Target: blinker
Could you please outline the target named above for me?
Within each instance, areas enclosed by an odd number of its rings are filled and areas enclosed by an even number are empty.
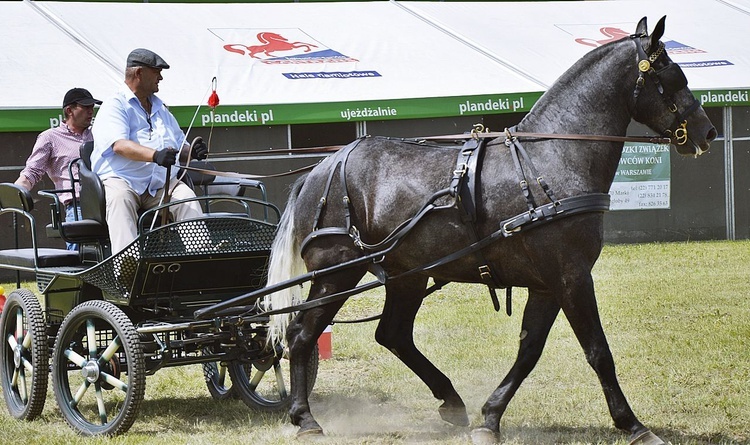
[[[665,67],[656,71],[656,73],[660,82],[663,87],[665,95],[669,95],[677,92],[687,87],[688,83],[687,79],[679,65],[675,63],[670,63]]]

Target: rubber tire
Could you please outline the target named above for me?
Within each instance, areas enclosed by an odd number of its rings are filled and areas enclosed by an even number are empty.
[[[46,399],[49,376],[49,348],[45,321],[39,300],[34,293],[26,289],[16,289],[7,297],[0,320],[0,330],[2,337],[0,344],[0,355],[2,362],[0,372],[3,394],[10,416],[20,420],[33,420],[41,415]],[[14,349],[9,342],[20,346],[20,356],[28,365],[24,366],[22,361],[16,368],[14,357]],[[15,336],[20,317],[21,326],[25,325],[23,337],[30,336],[25,345]],[[24,379],[13,382],[14,375],[22,375]],[[31,370],[31,378],[27,376],[29,366]],[[22,396],[21,391],[26,392],[26,397]],[[18,385],[22,380],[25,385]]]
[[[106,301],[96,300],[82,303],[74,308],[63,320],[53,349],[53,383],[56,400],[66,422],[81,435],[88,436],[103,435],[112,436],[124,433],[132,426],[144,397],[146,376],[144,356],[138,334],[129,318],[115,305]],[[82,373],[83,365],[101,357],[107,347],[114,344],[114,338],[120,338],[120,346],[112,359],[96,366],[96,370],[80,400],[83,408],[75,404],[75,395],[86,383]],[[100,372],[110,374],[122,383],[122,388],[114,387],[105,381]],[[88,342],[89,335],[87,328],[90,324],[93,328],[96,350],[93,354],[89,351]],[[104,414],[97,406],[96,387],[100,388],[101,400],[105,401]],[[80,358],[65,356],[71,351],[86,361],[77,363]],[[121,375],[127,375],[126,380],[121,380]],[[71,378],[76,380],[71,389]],[[116,370],[110,364],[116,362]],[[88,343],[84,350],[84,339]],[[101,420],[102,413],[106,419]]]
[[[233,387],[242,401],[253,410],[263,412],[276,412],[287,409],[291,403],[291,396],[287,389],[288,383],[288,376],[284,376],[283,367],[289,365],[289,361],[282,352],[270,358],[271,362],[267,366],[255,364],[250,364],[240,361],[229,362],[229,371],[233,383]],[[308,397],[311,392],[317,378],[319,359],[319,352],[316,344],[307,365],[308,385]],[[260,379],[260,383],[267,387],[272,387],[276,391],[273,396],[257,392],[258,385],[253,385],[252,378]],[[274,385],[276,370],[283,377],[287,380],[282,379],[283,388]],[[264,368],[274,372],[265,372]]]
[[[204,378],[209,392],[214,400],[221,401],[237,398],[236,392],[231,384],[231,378],[229,374],[227,365],[222,366],[221,362],[207,362],[202,364]],[[209,348],[207,353],[211,352]]]

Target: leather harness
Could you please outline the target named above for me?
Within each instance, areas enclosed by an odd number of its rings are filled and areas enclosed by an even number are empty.
[[[313,231],[302,241],[301,248],[302,253],[312,240],[322,236],[345,235],[351,237],[355,245],[362,250],[371,252],[368,257],[378,258],[372,262],[380,282],[385,282],[386,276],[379,264],[385,254],[394,249],[408,232],[427,214],[435,209],[456,208],[472,242],[467,247],[401,275],[428,270],[471,254],[476,258],[479,279],[488,287],[496,312],[500,307],[495,289],[506,288],[506,312],[511,315],[511,287],[503,284],[499,279],[499,274],[494,265],[486,260],[481,249],[498,239],[509,237],[559,218],[586,212],[601,212],[609,210],[610,195],[602,193],[594,193],[559,199],[537,171],[519,140],[513,135],[512,130],[506,130],[505,146],[510,150],[519,179],[519,186],[527,205],[526,211],[500,222],[499,229],[481,240],[476,227],[477,215],[477,194],[482,161],[488,138],[465,136],[465,142],[458,152],[456,164],[448,187],[433,194],[415,216],[403,222],[381,241],[374,244],[367,244],[361,238],[358,230],[351,220],[351,202],[348,196],[346,180],[346,164],[351,153],[364,138],[359,139],[345,148],[336,165],[331,169],[313,221]],[[328,197],[333,181],[337,176],[344,194],[342,201],[345,226],[319,228],[321,216],[328,203]],[[545,193],[548,203],[537,205],[529,185],[526,170],[530,173]],[[427,289],[427,295],[448,283],[436,280],[436,284]],[[402,142],[424,145],[424,140],[401,139]],[[438,199],[451,196],[449,204],[438,204]]]

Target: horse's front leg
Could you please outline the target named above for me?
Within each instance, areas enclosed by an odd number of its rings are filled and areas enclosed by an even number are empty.
[[[611,416],[617,428],[629,433],[632,443],[663,444],[664,442],[652,433],[635,416],[617,380],[614,361],[600,320],[591,275],[587,276],[576,281],[581,283],[576,292],[567,293],[561,302],[562,308],[585,354],[586,360],[596,373],[601,384]]]
[[[311,391],[308,382],[308,364],[315,347],[318,338],[323,331],[331,322],[345,300],[341,300],[320,307],[301,312],[294,318],[287,328],[286,337],[289,350],[290,368],[291,403],[289,412],[292,423],[300,427],[297,436],[308,436],[323,435],[323,430],[311,413],[309,402],[309,395]],[[344,272],[316,279],[311,286],[308,301],[353,288],[364,274],[364,270],[355,270],[349,269]]]
[[[404,280],[397,280],[386,285],[386,299],[382,316],[376,331],[376,341],[391,351],[429,387],[434,397],[445,402],[439,408],[439,412],[442,419],[455,425],[468,426],[469,422],[464,402],[454,388],[449,378],[431,363],[416,347],[413,340],[413,332],[414,320],[424,297],[428,277],[417,277]]]
[[[522,321],[518,354],[516,360],[511,369],[501,383],[488,399],[481,410],[484,416],[484,425],[472,431],[472,438],[475,444],[482,444],[495,443],[499,430],[499,424],[508,404],[524,380],[535,366],[540,358],[550,330],[560,309],[554,297],[529,288],[529,294]]]

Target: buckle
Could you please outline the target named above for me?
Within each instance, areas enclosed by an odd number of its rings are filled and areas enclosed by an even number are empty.
[[[479,274],[481,279],[486,282],[492,280],[492,276],[488,265],[483,265],[478,267]]]
[[[466,163],[462,163],[457,165],[457,169],[452,173],[454,173],[454,177],[463,177],[466,173],[468,170],[468,166]]]

